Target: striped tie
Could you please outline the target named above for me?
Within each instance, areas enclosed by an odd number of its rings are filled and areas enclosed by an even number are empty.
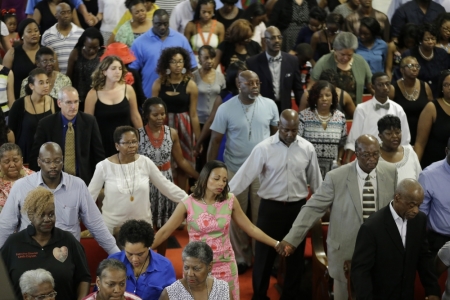
[[[375,200],[374,189],[371,181],[370,180],[370,176],[368,175],[365,179],[365,183],[363,189],[363,202],[362,200],[363,208],[363,221],[366,221],[372,213],[374,213],[376,208],[375,204]]]

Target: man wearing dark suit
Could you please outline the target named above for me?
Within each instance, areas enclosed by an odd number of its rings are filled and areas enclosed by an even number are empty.
[[[259,77],[261,84],[260,92],[262,96],[274,100],[278,107],[279,112],[292,108],[291,95],[291,91],[294,91],[295,99],[296,103],[299,104],[303,91],[298,61],[297,57],[281,51],[281,46],[283,37],[278,28],[270,25],[265,32],[266,48],[266,52],[248,58],[246,62],[248,69],[254,71]]]
[[[356,238],[359,228],[371,213],[385,206],[392,200],[397,183],[397,173],[395,165],[378,160],[380,156],[380,148],[377,138],[371,135],[362,135],[355,142],[357,160],[333,170],[327,173],[322,184],[301,209],[289,232],[278,245],[277,252],[284,255],[286,248],[290,254],[303,241],[312,225],[331,208],[327,241],[327,253],[329,274],[334,280],[334,300],[348,300],[347,282],[344,272],[344,262],[352,258]],[[370,184],[372,193],[372,207],[367,208],[365,191],[368,184]]]
[[[414,179],[404,179],[397,187],[393,201],[387,206],[375,213],[360,227],[357,237],[351,267],[351,278],[355,291],[356,299],[361,300],[414,299],[415,282],[416,270],[418,272],[428,300],[435,300],[440,299],[440,289],[433,266],[433,256],[429,250],[426,232],[427,216],[418,210],[424,198],[424,191],[420,184]]]
[[[35,171],[40,170],[37,164],[37,160],[40,146],[46,142],[52,141],[58,144],[63,150],[63,155],[66,156],[65,147],[66,134],[68,130],[68,123],[72,121],[75,135],[75,164],[76,174],[71,174],[79,177],[88,185],[93,175],[97,163],[105,159],[104,151],[98,126],[95,117],[78,111],[79,103],[79,98],[77,90],[70,86],[66,86],[59,91],[57,104],[61,108],[61,112],[48,116],[41,120],[38,124],[30,157],[30,168]]]

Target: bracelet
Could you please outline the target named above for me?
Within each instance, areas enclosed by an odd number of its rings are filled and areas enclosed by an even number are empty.
[[[275,249],[280,243],[278,240],[275,245]]]

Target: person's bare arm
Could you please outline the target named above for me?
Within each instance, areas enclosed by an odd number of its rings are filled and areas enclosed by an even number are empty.
[[[3,66],[8,67],[6,68],[12,69],[12,67],[14,59],[14,50],[15,52],[14,48],[10,48],[5,55],[3,59]]]
[[[70,54],[69,56],[67,69],[66,74],[71,80],[73,83],[73,73],[75,62],[78,58],[78,51],[77,49],[73,49]]]
[[[218,40],[220,40],[217,42],[221,43],[224,40],[225,36],[225,29],[223,24],[219,22],[217,22],[216,27],[216,32],[218,36]]]
[[[180,226],[186,217],[187,211],[183,202],[179,202],[175,210],[167,222],[156,232],[154,240],[151,249],[155,249],[172,234],[172,232]]]
[[[219,148],[224,134],[221,134],[213,130],[211,130],[211,138],[207,154],[207,160],[208,162],[216,159],[218,155],[219,151]]]
[[[184,35],[190,44],[191,38],[195,33],[196,29],[196,25],[191,21],[189,21],[186,26],[185,28]]]
[[[88,282],[80,282],[77,289],[77,300],[81,300],[87,296],[89,292],[90,287],[90,283]]]
[[[394,99],[395,95],[395,89],[391,84],[390,87],[389,93],[388,95],[389,99]],[[397,82],[398,84],[398,81]]]
[[[1,40],[1,45],[5,52],[6,52],[12,47],[9,41],[8,36],[2,36],[0,42]]]
[[[198,93],[198,89],[196,83],[192,80],[190,80],[187,87],[187,92],[190,96],[189,117],[190,115],[191,124],[195,138],[196,141],[200,135],[200,126],[198,118],[197,109]]]
[[[131,120],[133,125],[136,129],[143,127],[143,124],[141,116],[139,112],[138,107],[136,96],[134,89],[131,85],[127,85],[127,97],[129,101],[130,107]]]
[[[434,97],[431,89],[429,85],[427,85],[429,84],[425,82],[424,84],[428,100],[431,101],[433,101]]]
[[[77,9],[83,17],[86,23],[90,26],[94,26],[98,23],[99,19],[95,17],[95,16],[88,12],[86,7],[84,3],[81,3]]]
[[[243,211],[239,203],[236,198],[234,198],[233,206],[232,219],[239,227],[251,237],[260,242],[272,247],[276,247],[277,241],[267,235],[250,221],[247,216]]]
[[[305,90],[301,98],[299,107],[299,111],[301,111],[309,107],[308,99],[309,95],[309,92],[306,90]]]
[[[309,82],[307,86],[307,90],[310,90],[312,87],[316,82],[315,80],[310,77],[310,78]]]
[[[7,132],[7,137],[8,143],[10,143],[14,144],[15,142],[15,136],[13,131],[11,130],[9,130],[8,134]]]
[[[42,18],[42,16],[39,10],[40,9],[36,9],[35,7],[33,15],[33,19],[35,20],[38,25],[40,25],[40,22]]]
[[[391,80],[392,80],[393,63],[394,55],[396,48],[395,44],[393,42],[389,42],[391,43],[388,43],[388,48],[386,60],[385,69],[386,73]],[[390,99],[392,99],[391,97]]]
[[[166,287],[161,294],[159,298],[159,300],[170,300],[170,299],[167,292]]]
[[[156,79],[152,86],[152,97],[158,97],[160,91],[161,85],[161,81],[158,77],[158,79]]]
[[[95,106],[97,99],[97,95],[96,90],[92,89],[88,92],[88,93],[85,100],[85,107],[84,112],[91,115],[94,115],[95,111]]]
[[[12,70],[10,70],[10,71],[7,78],[7,96],[8,104],[9,108],[11,108],[16,98],[15,99],[14,88],[14,75]]]
[[[414,145],[414,149],[418,157],[419,161],[421,161],[425,147],[426,147],[431,129],[436,118],[436,108],[433,102],[429,102],[425,107],[421,113],[419,119],[418,123],[416,140]]]
[[[270,134],[273,135],[278,131],[278,127],[276,126],[270,126]]]
[[[115,42],[115,35],[116,34],[112,33],[107,42],[107,45],[109,45]]]
[[[173,144],[172,147],[172,155],[175,161],[180,168],[186,173],[193,178],[197,180],[199,176],[199,174],[192,166],[184,157],[182,153],[179,137],[176,130],[170,127],[170,131]]]
[[[213,67],[211,68],[216,69],[219,64],[220,64],[222,55],[223,55],[221,50],[220,49],[216,49],[216,56],[214,60]]]
[[[211,134],[210,127],[213,122],[216,113],[218,108],[222,103],[222,98],[219,96],[217,96],[215,102],[214,102],[212,110],[207,120],[203,126],[200,136],[197,140],[197,143],[195,147],[195,154],[197,155],[201,153],[203,151],[207,151],[207,149],[201,149],[203,143]]]
[[[313,55],[315,55],[320,36],[319,37],[321,30],[320,30],[316,32],[312,35],[310,43],[311,47],[313,51],[312,50]]]
[[[79,27],[82,28],[81,24],[78,17],[77,11],[74,8],[72,11],[72,22]]]
[[[344,108],[345,112],[350,119],[354,118],[353,117],[354,112],[356,108],[356,107],[350,95],[345,91],[344,92]]]
[[[345,152],[345,158],[342,162],[342,164],[346,164],[349,163],[355,152],[353,150],[349,149],[348,148]]]

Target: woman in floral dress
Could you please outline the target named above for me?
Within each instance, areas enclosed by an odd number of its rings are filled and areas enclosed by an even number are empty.
[[[183,221],[186,217],[190,241],[202,241],[207,243],[212,249],[214,253],[212,276],[227,281],[233,294],[233,299],[239,299],[239,285],[236,262],[229,235],[229,228],[231,219],[244,231],[251,237],[261,242],[274,247],[279,243],[268,236],[258,228],[252,224],[241,208],[235,196],[229,192],[227,172],[227,168],[223,162],[213,160],[207,163],[202,170],[198,180],[191,195],[180,202],[169,220],[156,234],[152,249],[154,249],[163,241],[167,239],[170,235]]]
[[[152,160],[161,172],[169,181],[173,182],[173,178],[171,168],[171,155],[179,167],[184,170],[187,174],[198,180],[199,175],[192,166],[183,156],[177,132],[172,128],[163,124],[167,114],[167,109],[166,105],[162,99],[157,97],[153,97],[146,100],[143,105],[144,117],[145,126],[139,129],[139,154],[146,156]],[[176,203],[172,201],[165,196],[150,182],[150,199],[154,225],[157,228],[161,228],[168,220],[176,208]],[[158,253],[164,256],[167,246],[167,239],[158,248]]]

